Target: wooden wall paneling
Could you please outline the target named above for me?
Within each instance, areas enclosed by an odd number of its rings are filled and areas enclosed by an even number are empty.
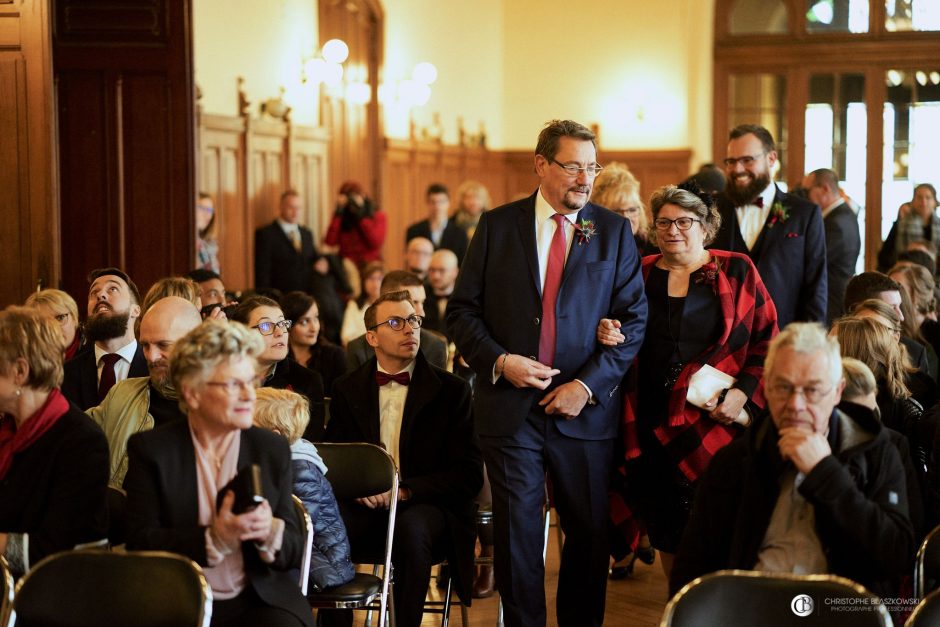
[[[61,229],[69,235],[62,240],[63,286],[72,293],[81,296],[88,289],[84,278],[90,269],[106,265],[122,266],[144,291],[159,277],[191,270],[195,258],[194,243],[195,152],[191,36],[191,10],[190,1],[128,0],[118,4],[107,0],[52,0],[53,66],[56,79],[59,121],[59,165],[61,180]]]
[[[248,212],[246,171],[245,134],[245,120],[240,117],[202,115],[200,134],[202,144],[200,189],[213,196],[217,214],[221,274],[228,288],[236,290],[243,289],[251,284],[253,267],[251,254],[254,224]]]
[[[20,302],[40,284],[45,287],[58,285],[60,264],[55,151],[55,119],[53,91],[50,10],[47,3],[28,0],[11,0],[0,5],[0,149],[0,239],[4,244],[5,259],[0,269],[0,307]]]
[[[329,136],[324,129],[291,125],[288,140],[288,152],[290,164],[290,177],[292,186],[300,192],[304,198],[307,211],[305,221],[314,232],[315,241],[319,245],[325,236],[334,208],[335,190],[330,189],[328,164],[329,148]]]
[[[255,228],[269,224],[277,215],[280,194],[290,187],[286,150],[287,124],[283,122],[258,119],[247,122],[248,148],[248,159],[250,172],[249,209],[252,214]]]

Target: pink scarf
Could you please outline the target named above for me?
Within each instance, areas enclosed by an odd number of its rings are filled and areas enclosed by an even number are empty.
[[[14,456],[18,453],[27,449],[55,425],[59,418],[69,411],[69,403],[57,388],[50,392],[46,401],[40,409],[24,421],[17,430],[15,418],[10,415],[0,415],[0,481],[5,478],[12,464]]]

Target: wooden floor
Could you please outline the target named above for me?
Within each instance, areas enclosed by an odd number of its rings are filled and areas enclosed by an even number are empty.
[[[608,582],[605,625],[612,627],[647,627],[659,625],[667,600],[667,585],[658,559],[651,567],[637,561],[635,572],[631,578]],[[558,538],[554,526],[550,535],[546,569],[546,599],[548,610],[548,626],[557,626],[554,610],[559,563]],[[470,627],[494,627],[496,623],[498,595],[486,599],[475,599],[468,610]],[[450,625],[454,627],[463,627],[459,605],[452,609]],[[440,625],[440,616],[427,614],[421,627]],[[438,600],[443,596],[433,584],[428,595],[430,599]],[[356,625],[363,625],[364,613],[356,612]]]

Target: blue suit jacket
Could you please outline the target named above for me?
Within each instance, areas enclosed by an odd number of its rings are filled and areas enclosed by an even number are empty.
[[[512,436],[538,401],[548,392],[529,388],[518,389],[501,377],[494,385],[491,372],[498,357],[505,353],[537,357],[542,309],[535,229],[535,193],[528,198],[488,211],[482,216],[467,253],[447,309],[447,323],[459,352],[477,373],[473,407],[480,435],[488,436]],[[619,383],[642,343],[646,323],[647,307],[639,260],[629,222],[604,208],[589,203],[580,211],[579,220],[593,220],[597,233],[587,242],[572,242],[556,303],[556,355],[554,366],[562,372],[552,380],[552,388],[577,378],[590,387],[598,404],[585,406],[580,415],[572,420],[556,419],[560,431],[570,437],[585,439],[607,439],[615,436],[621,411]],[[616,347],[600,347],[595,340],[595,331],[600,318],[619,318],[627,341]]]
[[[753,249],[749,250],[741,234],[735,209],[724,195],[718,198],[718,206],[722,221],[721,228],[709,248],[749,254],[777,308],[778,325],[781,330],[789,323],[795,321],[816,321],[825,323],[827,311],[827,278],[825,233],[820,210],[815,204],[781,191],[777,187],[774,203],[781,203],[790,213],[785,220],[769,226],[773,216],[772,211]]]

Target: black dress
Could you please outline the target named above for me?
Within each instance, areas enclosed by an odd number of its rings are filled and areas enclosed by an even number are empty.
[[[682,366],[713,346],[720,336],[722,328],[722,316],[719,301],[711,285],[690,281],[687,297],[672,297],[668,295],[668,271],[655,266],[650,271],[646,284],[649,311],[647,332],[638,358],[642,366],[639,373],[638,425],[641,455],[638,461],[642,471],[639,489],[641,511],[652,545],[660,550],[675,554],[690,513],[694,487],[679,470],[677,462],[668,455],[654,433],[656,427],[668,420],[668,399]]]

